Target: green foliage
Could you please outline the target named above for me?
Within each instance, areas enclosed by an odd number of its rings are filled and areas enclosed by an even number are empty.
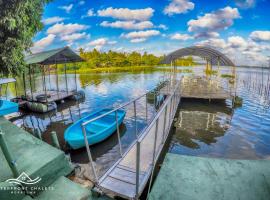
[[[192,56],[188,56],[187,58],[180,58],[175,61],[175,64],[178,66],[193,66],[197,64],[195,63]]]
[[[224,78],[235,78],[235,76],[230,74],[222,74],[221,77]]]
[[[32,39],[38,31],[42,30],[42,26],[41,20],[44,7],[45,4],[52,0],[0,0],[0,65],[0,73],[4,75],[14,74],[15,75],[21,73],[25,66],[24,59],[24,52],[28,51],[32,44]]]
[[[208,69],[204,71],[206,74],[207,75],[217,75],[218,71],[209,69]]]
[[[82,49],[80,49],[80,56],[86,61],[79,64],[79,69],[83,71],[84,70],[92,69],[97,68],[110,68],[114,67],[143,66],[151,66],[158,65],[162,58],[163,57],[159,57],[152,55],[154,54],[147,54],[146,51],[143,55],[137,52],[127,53],[118,52],[112,51],[104,52],[100,52],[95,49],[91,51],[87,52]]]

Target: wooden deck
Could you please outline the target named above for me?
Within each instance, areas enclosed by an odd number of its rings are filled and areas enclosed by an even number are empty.
[[[216,79],[212,79],[205,77],[198,77],[194,76],[196,77],[184,77],[182,80],[181,88],[181,92],[182,98],[186,98],[205,99],[219,99],[223,100],[228,99],[232,99],[233,97],[233,93],[231,89],[226,90],[220,80]]]
[[[173,93],[167,97],[163,104],[160,108],[157,115],[145,130],[141,134],[138,138],[138,140],[134,142],[120,160],[111,167],[106,174],[102,176],[99,182],[99,186],[102,191],[108,192],[120,197],[128,199],[136,199],[142,192],[152,172],[152,170],[156,160],[157,160],[169,133],[170,128],[180,100],[179,94]],[[136,192],[136,171],[140,172],[139,173],[139,180],[138,195]],[[137,149],[139,142],[139,157]]]
[[[233,99],[234,94],[233,89],[229,88],[229,87],[233,86],[227,84],[227,80],[222,80],[223,82],[222,81],[215,78],[209,79],[211,78],[203,77],[192,76],[190,77],[187,76],[182,78],[181,85],[181,97],[184,98],[203,99],[224,100],[229,99]],[[161,93],[166,94],[168,93],[168,90],[166,86],[160,90]],[[224,85],[226,85],[227,89],[225,89]]]

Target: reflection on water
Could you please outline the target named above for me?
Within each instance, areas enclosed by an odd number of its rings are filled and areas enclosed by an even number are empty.
[[[231,109],[231,102],[227,101],[222,103],[215,102],[187,101],[181,101],[180,117],[176,123],[176,131],[172,138],[170,151],[176,153],[190,155],[195,155],[230,158],[247,158],[256,159],[269,157],[270,153],[270,129],[269,92],[270,88],[269,81],[269,73],[265,69],[263,75],[261,69],[255,69],[241,68],[237,70],[238,77],[237,86],[237,95],[243,98],[243,106],[235,109]],[[102,74],[81,74],[77,76],[78,89],[85,91],[86,97],[83,102],[76,102],[70,100],[58,105],[57,111],[44,114],[37,114],[24,112],[20,117],[13,119],[13,122],[32,133],[35,129],[41,132],[43,140],[51,144],[50,131],[57,131],[61,146],[71,157],[74,162],[83,163],[89,162],[88,161],[85,149],[74,151],[68,150],[63,138],[64,130],[74,122],[91,112],[100,110],[104,108],[112,108],[137,97],[156,86],[163,74],[162,72],[150,72],[148,73],[124,73]],[[119,155],[119,149],[117,135],[115,134],[104,141],[91,147],[96,162],[100,164],[101,168],[107,168]],[[120,129],[121,135],[121,140],[125,150],[135,138],[133,105],[126,109],[127,115]],[[138,129],[142,130],[146,123],[145,111],[146,99],[137,102],[137,109],[142,112],[138,113]],[[149,119],[153,116],[156,110],[151,101],[147,102],[148,107]],[[49,83],[49,77],[46,77],[47,88],[54,88],[55,77],[51,75]],[[75,88],[74,74],[70,74],[68,77],[69,88]],[[42,88],[42,82],[40,77],[36,77],[35,86],[35,91]],[[60,87],[65,87],[64,75],[59,77]],[[9,96],[15,96],[13,85],[9,90]],[[196,74],[203,70],[200,68],[193,68]],[[228,73],[229,69],[224,68],[221,73]]]
[[[183,101],[179,113],[179,117],[176,123],[176,128],[173,135],[170,147],[170,152],[187,155],[192,155],[212,157],[247,159],[265,159],[269,158],[270,150],[270,100],[270,75],[269,70],[242,68],[237,69],[237,95],[243,98],[243,106],[233,109],[231,107],[231,102],[227,101],[223,104],[217,102],[187,101]],[[223,72],[226,73],[227,69],[223,69]]]

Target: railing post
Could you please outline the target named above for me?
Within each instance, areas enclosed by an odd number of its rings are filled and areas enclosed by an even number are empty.
[[[136,148],[136,192],[135,190],[136,194],[136,199],[140,198],[139,197],[139,188],[140,184],[139,186],[140,169],[140,143],[141,142],[137,141]]]
[[[117,111],[115,111],[115,116],[117,131],[118,140],[119,144],[119,148],[121,157],[123,156],[122,147],[120,134],[119,127],[118,118]]]
[[[163,129],[162,140],[162,145],[164,142],[164,140],[166,128],[166,123],[167,113],[167,109],[168,105],[167,103],[165,110],[164,122],[163,126],[164,125]]]
[[[136,138],[138,138],[137,124],[137,119],[136,106],[136,100],[133,102],[134,106],[134,115],[135,119],[134,120],[135,126],[135,130]]]
[[[156,145],[157,139],[158,127],[159,117],[156,121],[155,133],[154,140],[154,147],[153,151],[154,149],[153,154],[152,165],[154,166],[155,159]]]
[[[148,112],[147,99],[147,95],[145,95],[146,101],[146,125],[148,121]]]
[[[84,138],[86,146],[88,156],[90,163],[90,167],[91,167],[94,174],[94,176],[96,184],[100,184],[99,183],[96,171],[94,165],[93,160],[91,154],[90,147],[89,149],[89,144],[87,138],[85,127],[86,126],[82,125],[83,135],[84,133]]]

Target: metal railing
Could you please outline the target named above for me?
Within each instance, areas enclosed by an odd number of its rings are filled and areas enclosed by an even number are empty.
[[[167,90],[171,95],[163,97],[162,101],[154,102],[154,108],[157,103],[158,109],[156,112],[156,115],[149,119],[148,112],[147,99],[147,95],[154,91],[150,91],[120,106],[112,110],[90,120],[86,121],[81,125],[84,137],[88,158],[89,158],[90,166],[94,176],[94,182],[98,187],[102,178],[103,179],[110,170],[112,168],[129,152],[131,148],[135,145],[137,146],[136,165],[136,196],[140,195],[142,186],[145,185],[149,177],[144,181],[140,182],[139,178],[140,174],[140,167],[141,160],[140,155],[141,151],[140,150],[144,140],[152,129],[156,126],[155,134],[155,138],[153,142],[154,150],[152,158],[148,168],[148,175],[150,175],[159,154],[161,152],[160,145],[164,143],[168,134],[169,129],[178,104],[180,99],[180,81],[177,82],[178,84],[176,85],[176,81],[171,78],[167,79],[164,78],[163,80],[167,80],[167,84],[163,89]],[[87,125],[112,113],[115,115],[116,131],[119,147],[120,157],[110,169],[106,171],[100,179],[97,173],[90,149],[87,137],[87,133],[86,128]],[[132,105],[133,105],[135,134],[136,138],[134,142],[130,146],[124,154],[121,139],[120,132],[119,125],[120,127],[117,111]],[[138,130],[137,123],[138,116],[137,115],[137,102],[143,100],[145,97],[145,109],[146,107],[145,115],[146,127],[139,132]],[[154,98],[155,100],[157,95],[160,95],[158,90],[158,92],[154,92]],[[160,129],[159,122],[163,123],[162,129]],[[160,141],[160,134],[163,134]],[[161,119],[162,116],[163,122]]]

